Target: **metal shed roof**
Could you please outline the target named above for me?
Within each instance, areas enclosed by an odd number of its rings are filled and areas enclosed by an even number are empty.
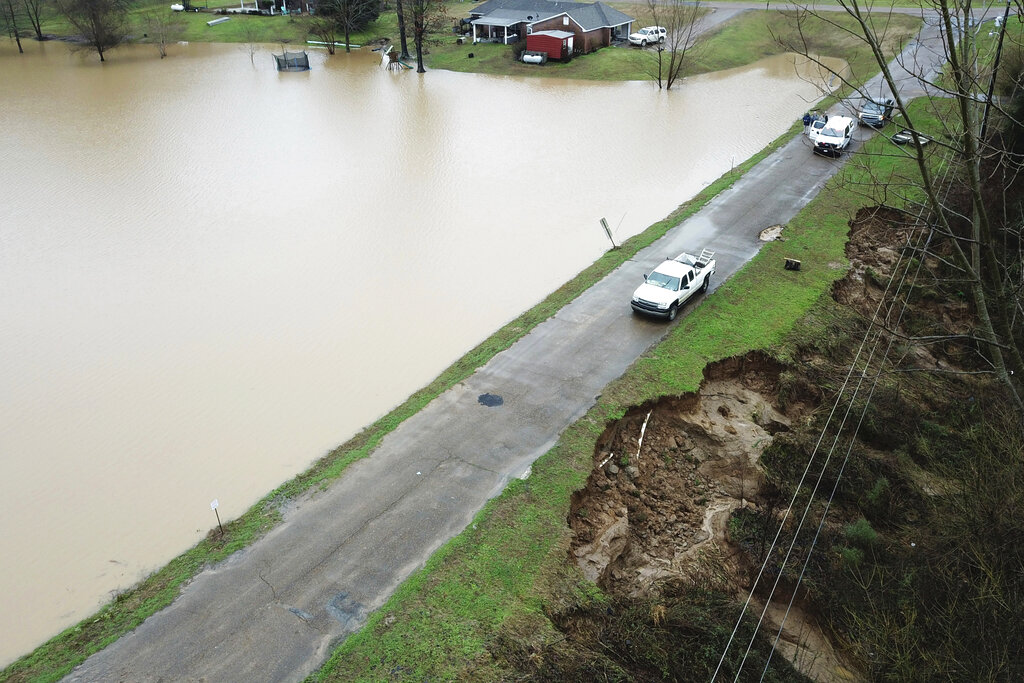
[[[550,36],[559,39],[564,39],[570,37],[574,37],[574,33],[558,30],[548,30],[544,31],[534,31],[531,35],[537,36],[540,35]]]

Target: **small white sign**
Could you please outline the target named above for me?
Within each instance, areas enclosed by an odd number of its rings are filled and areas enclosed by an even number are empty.
[[[214,499],[210,504],[211,510],[212,510],[216,511],[219,505],[219,503],[218,499]]]

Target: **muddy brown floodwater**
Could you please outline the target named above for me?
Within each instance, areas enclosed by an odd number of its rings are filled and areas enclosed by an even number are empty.
[[[597,221],[605,216],[621,241],[643,229],[787,129],[820,94],[815,80],[788,56],[686,82],[669,93],[644,82],[598,83],[494,77],[433,71],[425,74],[384,72],[375,53],[312,54],[312,71],[276,73],[267,45],[251,56],[237,45],[175,45],[162,61],[153,47],[121,47],[103,64],[62,44],[27,42],[24,56],[0,42],[0,292],[0,497],[4,502],[0,666],[82,617],[201,538],[216,522],[209,503],[218,498],[222,519],[235,518],[261,496],[401,401],[475,344],[593,261],[609,246]]]

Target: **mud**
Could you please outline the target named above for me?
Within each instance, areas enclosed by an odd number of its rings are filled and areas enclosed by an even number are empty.
[[[785,407],[778,401],[784,367],[759,352],[709,365],[699,393],[663,400],[634,410],[608,428],[597,443],[594,469],[585,488],[574,495],[569,520],[575,536],[571,554],[586,576],[614,595],[653,598],[678,581],[689,583],[699,576],[734,588],[741,601],[756,569],[750,566],[747,553],[729,539],[729,519],[738,508],[766,506],[765,478],[758,459],[775,434],[789,430],[794,423],[804,420],[822,399],[810,385],[788,386]],[[849,668],[841,660],[813,616],[798,606],[788,615],[778,651],[807,675],[818,680],[849,680]],[[786,603],[770,605],[767,614],[769,629],[777,631]]]
[[[917,335],[962,333],[972,326],[969,302],[942,292],[942,254],[920,257],[927,236],[903,213],[871,207],[853,218],[846,254],[851,268],[832,290],[834,301],[855,313],[820,339],[796,342],[799,367],[787,367],[759,352],[709,365],[698,392],[637,407],[606,429],[596,444],[593,470],[585,487],[572,498],[569,521],[574,534],[571,557],[587,577],[618,600],[659,601],[683,585],[708,585],[733,594],[738,601],[746,601],[765,550],[730,538],[730,519],[742,528],[743,517],[779,518],[785,505],[774,486],[768,483],[760,462],[762,454],[780,432],[808,433],[815,409],[826,400],[819,387],[829,385],[836,371],[848,367],[847,350],[839,337],[859,338],[881,310],[884,327],[900,330],[903,339]],[[764,631],[772,640],[782,627],[775,655],[815,681],[847,681],[865,678],[833,639],[807,595],[799,593],[786,616],[791,590],[781,590],[767,607],[759,594],[750,598],[753,613],[765,613]],[[904,343],[888,361],[901,369],[961,368],[970,363],[963,345]],[[891,306],[898,283],[914,280],[911,307]],[[883,458],[883,452],[871,448],[871,434],[861,433],[861,450],[869,457]],[[914,410],[929,410],[927,396],[914,396],[914,402]]]

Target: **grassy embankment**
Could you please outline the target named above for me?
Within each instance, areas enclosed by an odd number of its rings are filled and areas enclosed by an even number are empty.
[[[565,611],[567,600],[583,607],[609,600],[572,567],[567,552],[571,535],[567,522],[571,494],[583,485],[592,468],[595,442],[608,423],[622,416],[628,408],[662,397],[696,391],[707,363],[761,349],[786,360],[790,352],[788,338],[802,320],[801,335],[827,334],[805,318],[818,304],[828,306],[831,283],[843,276],[848,222],[860,207],[873,204],[869,197],[843,189],[847,183],[867,183],[911,162],[902,155],[871,156],[871,170],[853,167],[834,179],[785,229],[785,241],[766,244],[758,256],[686,317],[661,344],[636,362],[624,376],[607,387],[596,406],[564,434],[554,449],[535,462],[530,479],[516,482],[478,514],[471,526],[432,557],[425,568],[406,581],[360,632],[349,638],[313,679],[333,681],[381,680],[398,671],[404,680],[497,680],[515,676],[491,653],[528,650],[536,653],[564,638],[547,617],[551,610]],[[738,612],[727,599],[709,600],[707,608],[694,610],[694,620],[709,632],[697,667],[713,666]],[[779,267],[785,257],[801,259],[804,268],[797,273]],[[880,135],[865,145],[865,153],[878,152],[890,143]],[[655,661],[658,653],[643,653],[643,657]]]
[[[471,374],[475,369],[509,346],[581,293],[585,289],[700,208],[798,130],[797,123],[792,130],[755,157],[726,175],[662,220],[607,254],[536,306],[494,334],[445,371],[433,382],[411,396],[405,403],[314,464],[310,469],[267,495],[242,516],[226,525],[224,538],[212,535],[131,589],[124,592],[97,613],[65,631],[0,672],[0,681],[57,680],[89,655],[108,645],[173,600],[182,585],[209,564],[219,561],[258,538],[279,520],[278,510],[284,502],[326,485],[351,463],[369,454],[384,435],[449,387]],[[546,459],[529,484],[514,484],[509,494],[539,486],[549,475],[540,476],[549,465]],[[588,438],[588,432],[578,427],[567,435],[559,449],[563,449],[575,439]],[[472,539],[460,537],[441,553],[431,566]],[[545,514],[551,533],[561,533],[561,519]],[[615,410],[602,417],[593,414],[580,424],[594,424],[594,420],[611,418]],[[733,44],[733,61],[742,62],[743,58]],[[49,23],[46,30],[59,34],[57,23]],[[748,62],[764,56],[758,52],[748,55]],[[565,490],[565,483],[554,483],[555,490]],[[408,595],[414,588],[403,588],[400,595]],[[861,59],[855,55],[843,55],[849,60]],[[571,477],[578,477],[578,472],[564,472]],[[538,544],[538,552],[551,552]],[[617,405],[628,405],[628,401],[619,399]],[[500,543],[494,552],[502,555]],[[521,581],[512,576],[512,584]],[[709,53],[721,48],[712,46]]]
[[[457,45],[454,36],[443,36],[440,45],[431,46],[427,67],[501,75],[521,75],[596,80],[649,80],[657,59],[654,51],[628,47],[607,48],[575,58],[566,64],[550,62],[543,67],[513,61],[511,47],[495,44]],[[687,76],[742,66],[783,51],[777,41],[787,44],[798,44],[799,36],[789,17],[770,11],[752,11],[744,13],[705,36],[693,51],[694,60],[684,69]],[[873,57],[852,39],[820,19],[810,18],[803,30],[808,52],[817,54],[839,56],[847,60],[854,74],[866,74],[878,72]],[[920,19],[906,15],[894,15],[888,22],[886,49],[891,50],[920,30]],[[829,13],[828,20],[850,28],[854,26],[852,19],[841,13]],[[640,18],[639,10],[631,11],[632,6],[612,3],[617,9]]]

